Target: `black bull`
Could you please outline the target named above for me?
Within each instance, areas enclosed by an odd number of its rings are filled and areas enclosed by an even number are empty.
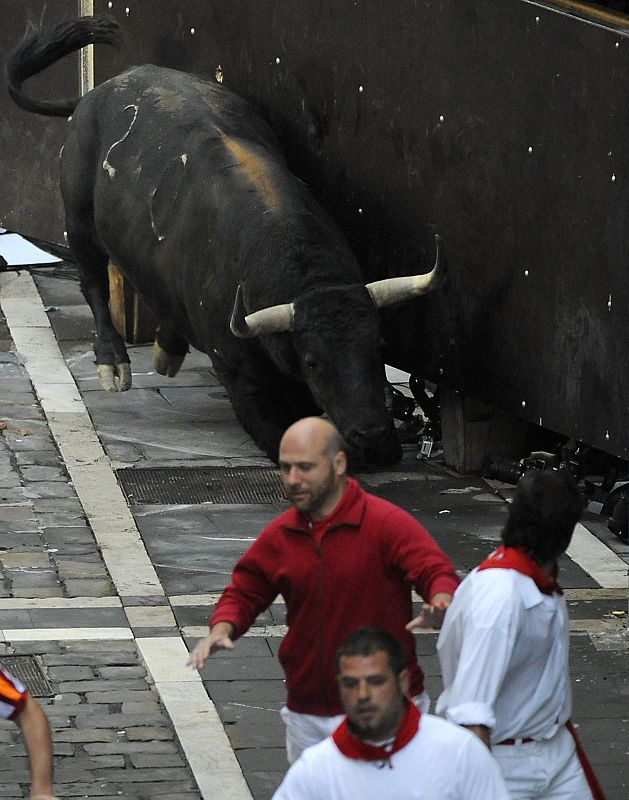
[[[9,92],[17,104],[29,111],[56,116],[71,116],[61,159],[61,179],[68,243],[80,269],[81,287],[96,323],[95,357],[100,383],[107,391],[124,391],[132,385],[129,358],[122,339],[113,327],[108,307],[108,262],[116,265],[160,319],[154,347],[154,367],[160,374],[176,375],[190,344],[210,356],[241,424],[270,457],[277,461],[280,436],[289,424],[304,416],[324,412],[337,424],[352,453],[377,464],[399,461],[401,450],[386,406],[377,309],[435,288],[438,262],[429,274],[381,281],[365,286],[355,259],[341,232],[287,167],[274,135],[249,103],[219,85],[188,74],[150,65],[133,68],[98,86],[79,100],[33,100],[22,92],[22,82],[69,53],[93,42],[117,45],[121,35],[115,22],[103,16],[72,21],[26,37],[7,61]]]

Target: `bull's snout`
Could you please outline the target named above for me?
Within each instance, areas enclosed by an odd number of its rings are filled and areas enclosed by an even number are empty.
[[[402,458],[402,448],[393,423],[390,422],[352,429],[344,435],[348,447],[350,458],[356,459],[380,466],[388,466],[396,463]]]

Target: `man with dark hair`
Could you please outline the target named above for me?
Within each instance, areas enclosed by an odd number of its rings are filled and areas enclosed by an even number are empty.
[[[31,772],[31,800],[55,800],[52,794],[53,766],[53,751],[49,724],[47,718],[35,699],[28,692],[22,684],[0,666],[0,718],[14,720],[22,732],[28,756]]]
[[[448,558],[416,519],[391,503],[367,493],[347,473],[347,461],[337,429],[322,418],[305,418],[290,426],[280,442],[279,466],[286,494],[294,507],[269,524],[235,566],[232,580],[219,601],[210,622],[210,632],[192,651],[188,664],[200,668],[214,651],[234,648],[234,642],[280,594],[285,598],[288,630],[278,654],[286,675],[287,702],[281,713],[285,723],[288,761],[294,761],[303,749],[327,737],[338,725],[343,712],[334,671],[334,654],[339,644],[356,628],[367,623],[385,629],[402,641],[412,694],[427,711],[429,700],[424,690],[423,674],[417,662],[414,637],[404,629],[412,616],[412,587],[426,600],[421,614],[412,621],[414,626],[439,626],[459,580]]]
[[[408,698],[408,674],[405,655],[397,640],[383,631],[367,627],[356,631],[337,649],[336,668],[340,694],[347,716],[330,737],[305,751],[292,766],[274,796],[274,800],[425,800],[510,800],[497,765],[486,748],[471,733],[444,720],[420,712]]]
[[[565,599],[557,581],[557,558],[566,550],[583,507],[575,481],[565,470],[528,471],[518,484],[502,536],[503,546],[469,574],[457,590],[437,642],[445,689],[437,702],[437,712],[473,731],[491,749],[502,769],[512,800],[591,800],[603,797],[571,726],[571,689],[568,668],[569,627]]]

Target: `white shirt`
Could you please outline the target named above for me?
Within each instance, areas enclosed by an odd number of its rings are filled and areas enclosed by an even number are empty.
[[[446,615],[437,646],[445,689],[437,701],[436,712],[461,725],[484,725],[491,729],[492,743],[514,738],[550,739],[571,715],[571,692],[568,668],[569,630],[565,598],[557,593],[550,596],[541,593],[532,579],[512,569],[473,570],[458,588]]]
[[[486,747],[470,732],[431,715],[422,714],[418,732],[408,744],[390,757],[391,767],[385,762],[350,759],[342,754],[331,737],[307,749],[291,767],[272,800],[510,800],[498,765]]]

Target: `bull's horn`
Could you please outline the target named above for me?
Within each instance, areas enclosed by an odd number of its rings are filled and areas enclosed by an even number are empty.
[[[440,242],[440,235],[435,235],[436,257],[434,267],[429,273],[385,279],[367,284],[366,287],[376,308],[382,308],[408,299],[435,289],[439,283],[443,272],[441,263]]]
[[[244,305],[242,294],[242,288],[239,284],[230,323],[230,329],[235,336],[242,338],[249,338],[262,335],[291,331],[294,323],[294,304],[290,303],[277,305],[262,309],[245,316]]]

